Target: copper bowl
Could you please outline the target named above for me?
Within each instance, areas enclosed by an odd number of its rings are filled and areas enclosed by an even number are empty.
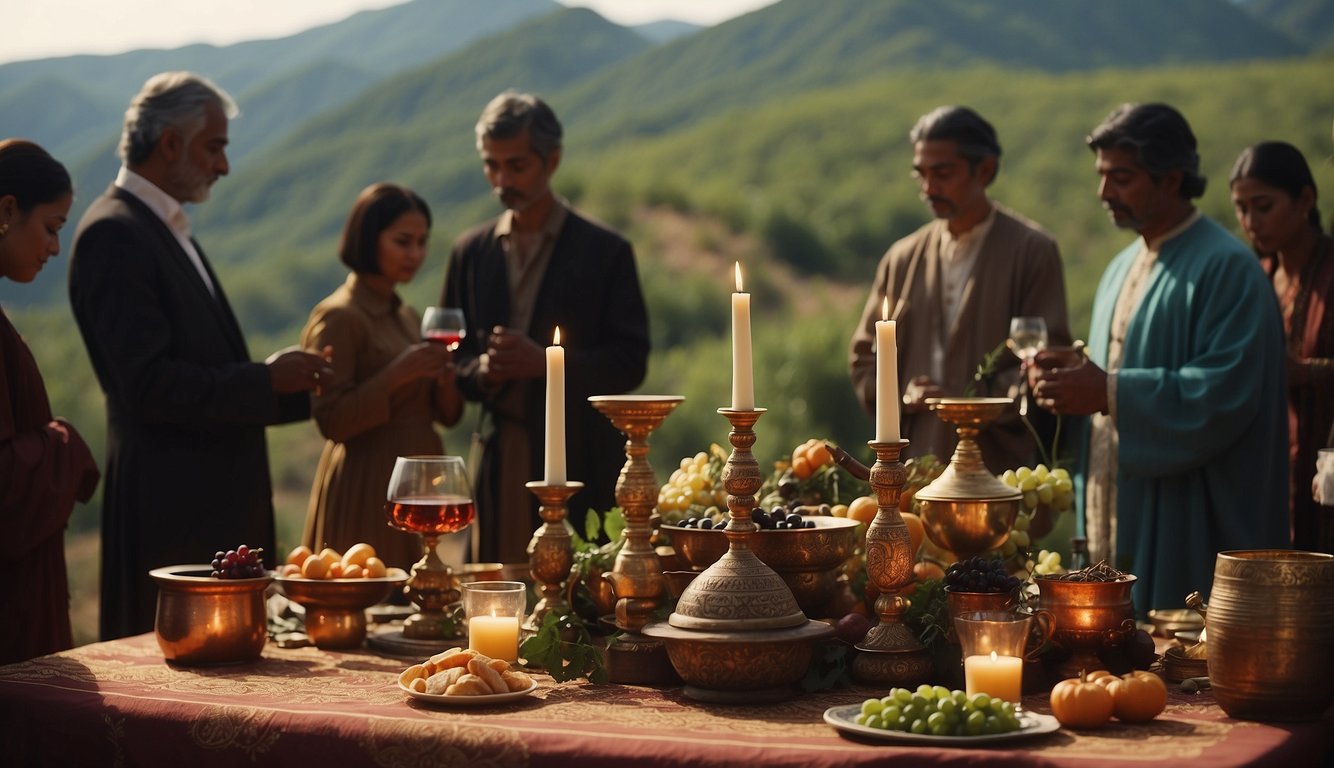
[[[366,636],[366,609],[386,599],[394,589],[403,586],[409,575],[400,568],[391,568],[386,576],[377,578],[331,579],[324,580],[279,576],[274,579],[280,592],[305,608],[305,631],[310,640],[320,649],[343,649],[360,647]]]
[[[672,626],[666,622],[657,622],[644,626],[642,634],[663,641],[673,668],[686,684],[684,692],[688,697],[701,701],[717,703],[751,703],[789,699],[797,692],[793,685],[806,674],[816,642],[835,635],[835,628],[824,622],[809,620],[804,624],[789,628],[749,631],[716,632],[684,629]]]
[[[758,531],[749,538],[750,548],[761,561],[777,572],[793,593],[798,605],[807,616],[828,617],[837,601],[839,567],[853,552],[858,542],[858,522],[847,518],[809,516],[804,519],[814,522],[816,527],[787,530],[768,529]],[[728,549],[728,540],[722,528],[704,530],[665,525],[660,528],[669,535],[677,556],[694,571],[703,571],[717,561]]]
[[[168,662],[192,665],[239,663],[259,659],[267,639],[267,619],[264,596],[272,576],[240,579],[219,579],[211,576],[212,568],[206,564],[170,566],[151,570],[150,575],[158,584],[155,631],[159,646]]]

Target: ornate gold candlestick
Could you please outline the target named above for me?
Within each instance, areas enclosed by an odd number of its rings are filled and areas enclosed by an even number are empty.
[[[910,441],[900,440],[896,442],[872,441],[868,443],[878,458],[870,470],[870,483],[878,501],[878,512],[867,529],[865,562],[869,580],[881,591],[874,606],[880,620],[856,647],[860,651],[853,662],[852,672],[855,679],[864,684],[912,688],[931,679],[933,669],[926,649],[901,619],[909,602],[896,594],[913,581],[914,553],[911,546],[911,538],[898,507],[899,494],[907,476],[906,467],[898,458]]]
[[[787,584],[751,550],[750,543],[758,530],[750,516],[764,478],[750,450],[755,441],[754,425],[765,410],[718,409],[733,425],[728,437],[734,449],[722,471],[722,481],[728,493],[729,521],[726,530],[729,550],[690,582],[682,593],[668,621],[651,624],[643,632],[664,641],[674,667],[687,684],[683,692],[693,699],[722,703],[749,703],[785,699],[793,694],[792,685],[806,672],[817,641],[834,633],[831,625],[806,618]]]
[[[650,521],[658,497],[659,485],[648,459],[648,436],[685,398],[681,396],[637,395],[591,396],[588,401],[627,437],[626,449],[627,460],[618,478],[615,494],[625,518],[624,541],[611,572],[604,574],[616,593],[616,626],[623,634],[607,648],[607,665],[609,680],[619,683],[647,683],[672,681],[675,677],[661,642],[639,634],[668,591],[661,563],[650,541],[652,532]]]
[[[559,616],[569,612],[570,606],[566,599],[563,581],[569,574],[573,561],[571,536],[565,525],[567,500],[584,487],[583,483],[575,481],[559,485],[548,485],[538,482],[530,482],[525,485],[540,501],[539,515],[544,522],[536,531],[527,549],[530,559],[530,572],[535,581],[540,582],[542,595],[523,624],[525,630],[537,632],[548,613],[554,612]]]

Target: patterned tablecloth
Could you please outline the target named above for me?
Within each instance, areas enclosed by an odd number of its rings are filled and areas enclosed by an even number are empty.
[[[257,663],[213,668],[180,668],[165,664],[152,634],[87,646],[0,669],[0,762],[6,765],[229,766],[464,766],[723,766],[984,765],[1145,766],[1162,760],[1178,766],[1327,765],[1334,750],[1334,712],[1315,722],[1280,726],[1228,719],[1207,692],[1189,696],[1173,691],[1167,712],[1147,725],[1112,724],[1098,731],[1062,731],[992,746],[923,748],[848,739],[821,721],[829,706],[859,702],[876,691],[854,689],[800,696],[784,703],[749,706],[702,705],[684,697],[681,689],[556,683],[540,674],[538,691],[516,702],[485,708],[440,709],[408,699],[395,683],[406,662],[363,652],[326,652],[314,648],[280,649],[270,643]],[[1030,710],[1049,712],[1044,696],[1024,700]]]

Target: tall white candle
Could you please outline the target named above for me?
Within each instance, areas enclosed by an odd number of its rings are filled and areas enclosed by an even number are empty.
[[[738,261],[735,268],[736,292],[732,294],[733,356],[733,373],[732,406],[733,410],[753,410],[755,406],[754,400],[750,308],[750,294],[742,292],[742,278]]]
[[[548,485],[564,485],[566,481],[565,413],[564,409],[565,391],[565,358],[563,348],[560,344],[560,332],[558,326],[555,330],[552,346],[546,348],[546,365],[547,383],[546,390],[544,482]]]
[[[900,418],[897,361],[896,322],[888,319],[888,297],[882,303],[882,320],[875,323],[876,341],[877,350],[876,355],[876,441],[895,442],[900,440]]]

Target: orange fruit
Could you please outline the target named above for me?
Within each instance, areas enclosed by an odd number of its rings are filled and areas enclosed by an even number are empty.
[[[920,517],[914,514],[906,512],[901,512],[900,515],[904,522],[910,534],[912,551],[915,559],[925,537],[925,529]]]
[[[814,439],[813,444],[807,452],[807,457],[815,468],[819,468],[832,463],[833,459],[831,453],[822,441]]]
[[[865,525],[869,525],[874,518],[878,510],[878,504],[876,498],[869,496],[862,496],[855,499],[848,505],[847,516]]]
[[[795,477],[800,480],[804,480],[810,477],[813,472],[813,468],[809,460],[803,455],[793,457],[792,470]]]

